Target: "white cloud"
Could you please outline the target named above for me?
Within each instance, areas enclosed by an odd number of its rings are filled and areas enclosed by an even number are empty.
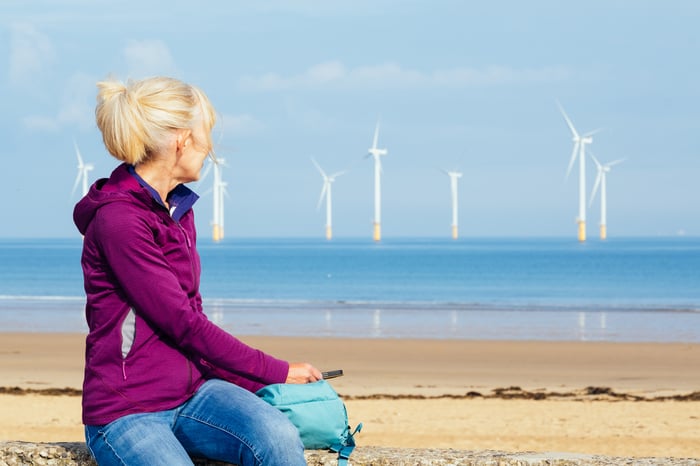
[[[94,115],[95,89],[96,78],[82,73],[77,73],[71,76],[64,87],[59,110],[54,116],[38,115],[31,115],[23,118],[22,122],[27,129],[46,132],[55,132],[70,125],[84,130],[94,126]]]
[[[311,129],[318,131],[322,131],[327,128],[332,128],[337,122],[333,120],[330,116],[325,113],[305,100],[292,96],[285,99],[284,106],[287,115],[287,119],[296,127]]]
[[[92,76],[82,73],[76,73],[70,78],[65,87],[62,100],[62,107],[58,115],[59,121],[63,124],[72,124],[82,128],[86,128],[94,126],[94,115],[96,88],[96,84],[97,80]]]
[[[131,40],[125,47],[123,53],[126,61],[129,77],[140,78],[157,75],[177,75],[177,70],[174,60],[167,45],[163,41],[157,40],[151,40],[139,41]]]
[[[23,126],[31,131],[52,132],[56,132],[61,128],[56,118],[37,115],[32,115],[22,118],[22,122]]]
[[[435,84],[453,86],[485,85],[498,84],[543,83],[560,81],[568,77],[571,73],[567,68],[560,66],[550,66],[538,68],[531,68],[517,69],[505,66],[490,66],[483,69],[457,68],[449,70],[438,70],[432,74],[432,80]]]
[[[248,114],[235,115],[229,114],[221,114],[218,119],[217,128],[223,140],[227,140],[227,136],[239,136],[256,134],[263,130],[264,126],[263,123]]]
[[[529,83],[542,83],[559,81],[570,75],[568,68],[557,66],[521,69],[505,66],[492,66],[481,68],[460,67],[426,72],[404,68],[398,64],[390,62],[377,65],[370,65],[347,68],[341,61],[329,61],[312,66],[300,74],[285,77],[275,73],[267,73],[260,76],[245,76],[239,81],[239,85],[246,90],[257,91],[270,91],[326,89],[406,89],[480,86]]]
[[[56,53],[52,43],[48,36],[40,32],[32,25],[28,23],[16,23],[11,26],[9,76],[10,82],[14,85],[21,85],[26,86],[34,83],[45,74],[46,70],[56,61]]]
[[[332,61],[312,66],[307,72],[308,79],[315,83],[331,82],[335,80],[342,79],[347,73],[343,64],[338,61]]]
[[[288,77],[284,77],[274,73],[267,73],[259,77],[246,76],[241,79],[240,83],[242,87],[249,90],[272,91],[313,88],[319,86],[336,86],[341,85],[347,80],[348,72],[343,64],[338,61],[331,61],[312,66],[302,74]]]

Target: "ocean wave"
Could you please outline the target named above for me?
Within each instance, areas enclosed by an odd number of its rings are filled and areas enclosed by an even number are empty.
[[[437,301],[403,301],[381,300],[316,300],[294,299],[268,299],[204,298],[203,302],[205,309],[210,306],[232,308],[275,308],[284,309],[288,308],[329,309],[352,309],[416,311],[480,311],[559,312],[621,312],[700,313],[700,307],[692,304],[626,303],[588,303],[496,302],[489,303],[477,302]]]
[[[578,303],[562,302],[486,302],[434,301],[364,300],[325,300],[303,299],[240,298],[203,298],[205,312],[208,308],[224,308],[233,310],[260,309],[297,309],[320,310],[329,309],[362,310],[413,311],[506,312],[616,312],[669,313],[700,313],[700,307],[694,304],[660,303],[621,303],[585,302]],[[78,303],[85,302],[85,296],[37,295],[0,295],[0,303],[22,302],[51,303]]]

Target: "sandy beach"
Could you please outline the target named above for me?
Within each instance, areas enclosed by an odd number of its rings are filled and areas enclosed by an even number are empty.
[[[476,450],[533,451],[555,451],[623,456],[651,456],[700,458],[700,344],[498,341],[343,339],[264,337],[240,337],[248,343],[285,359],[310,361],[323,370],[342,368],[346,375],[331,382],[345,399],[352,425],[364,422],[357,444],[408,447],[439,447]],[[0,440],[59,441],[82,440],[80,405],[84,335],[77,334],[26,333],[2,333],[0,340]]]

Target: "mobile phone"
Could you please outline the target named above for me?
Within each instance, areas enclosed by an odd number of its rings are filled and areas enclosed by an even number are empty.
[[[332,371],[328,371],[322,372],[322,375],[323,379],[329,379],[342,376],[343,374],[343,370],[330,370]]]

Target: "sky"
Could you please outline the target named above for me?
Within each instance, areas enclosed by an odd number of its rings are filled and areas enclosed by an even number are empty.
[[[265,1],[1,0],[0,7],[0,155],[4,169],[1,238],[78,237],[71,212],[81,193],[72,191],[77,169],[74,140],[86,162],[94,164],[89,181],[108,176],[118,163],[105,150],[94,120],[96,82],[106,78],[137,79],[157,75],[172,76],[203,88],[220,115],[214,137],[218,156],[228,163],[222,175],[228,186],[225,210],[225,238],[324,237],[325,209],[316,209],[323,181],[311,160],[312,156],[328,173],[348,170],[333,183],[333,231],[336,238],[372,237],[374,166],[368,155],[376,123],[380,124],[379,146],[389,152],[382,160],[382,237],[449,237],[451,230],[450,183],[443,170],[462,171],[459,187],[460,237],[576,237],[578,208],[578,165],[565,177],[574,142],[558,106],[559,102],[581,134],[598,129],[588,150],[601,162],[625,159],[607,174],[608,237],[700,235],[700,1],[594,0],[583,3],[542,0],[449,1],[335,0]],[[202,196],[194,208],[200,237],[211,237],[212,202],[211,177],[190,186]],[[597,236],[601,206],[597,197],[586,211],[589,239]],[[590,156],[586,162],[586,197],[590,197],[597,170]]]

